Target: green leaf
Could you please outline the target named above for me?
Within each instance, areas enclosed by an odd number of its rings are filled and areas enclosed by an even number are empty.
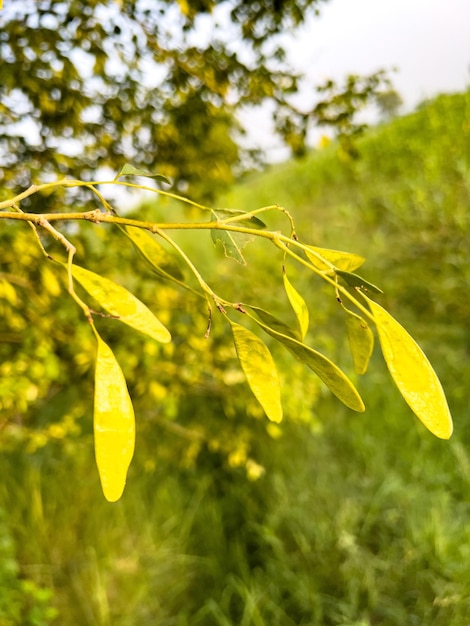
[[[216,245],[219,240],[224,249],[225,257],[232,258],[240,264],[246,266],[246,261],[241,251],[244,246],[239,243],[233,235],[233,233],[221,230],[211,230],[211,237],[215,245]]]
[[[390,373],[401,394],[414,413],[431,432],[436,436],[443,439],[449,439],[453,430],[452,420],[445,395],[437,375],[420,347],[404,328],[382,307],[362,294],[367,301],[375,321],[384,358]]]
[[[95,331],[98,342],[98,347],[95,374],[94,413],[94,429],[95,455],[101,483],[105,498],[111,502],[117,501],[121,496],[125,487],[128,469],[133,456],[135,444],[135,420],[133,408],[123,373],[110,348],[99,336]]]
[[[211,237],[215,245],[216,245],[219,240],[224,249],[225,257],[232,258],[240,264],[246,267],[246,261],[242,253],[243,248],[251,241],[254,239],[254,236],[249,234],[230,231],[226,231],[221,229],[211,229]],[[211,210],[212,219],[219,221],[217,215],[217,211]]]
[[[367,281],[359,275],[349,272],[335,269],[335,273],[343,279],[349,286],[363,290],[381,294],[384,292],[380,288]]]
[[[348,338],[355,371],[357,374],[362,375],[366,373],[374,345],[374,336],[366,321],[361,317],[348,309],[343,307],[348,316],[346,320]]]
[[[167,252],[164,247],[160,245],[153,236],[148,233],[143,229],[125,226],[122,230],[132,242],[141,254],[157,274],[165,278],[174,278],[181,281],[184,277],[181,269],[172,255]]]
[[[302,296],[297,291],[290,282],[285,272],[283,275],[284,286],[290,303],[298,321],[301,339],[303,340],[308,330],[309,322],[309,312],[306,304]]]
[[[136,176],[141,176],[151,178],[165,183],[171,185],[171,181],[167,177],[163,175],[150,173],[140,168],[135,167],[130,164],[125,164],[116,176],[114,180],[118,180],[120,177],[129,175]]]
[[[72,264],[72,275],[82,286],[100,305],[106,311],[111,315],[116,317],[122,322],[162,343],[167,343],[172,340],[170,333],[148,308],[145,304],[123,287],[106,278],[79,266]]]
[[[254,334],[242,326],[229,320],[231,324],[237,355],[250,387],[255,396],[270,420],[279,423],[282,419],[282,410],[279,377],[273,358],[266,344]]]
[[[250,314],[250,316],[255,322],[269,334],[287,347],[289,351],[306,364],[311,369],[316,373],[319,378],[323,381],[333,394],[347,406],[353,410],[360,412],[365,410],[364,404],[359,394],[354,386],[347,376],[343,373],[339,367],[322,354],[292,337],[279,332],[263,323]]]
[[[352,271],[358,268],[365,262],[364,258],[356,254],[347,252],[325,249],[316,247],[308,246],[308,250],[305,251],[306,255],[313,266],[322,271],[331,271],[332,269],[331,264],[336,268],[346,271]],[[322,260],[323,259],[328,262],[326,263]]]

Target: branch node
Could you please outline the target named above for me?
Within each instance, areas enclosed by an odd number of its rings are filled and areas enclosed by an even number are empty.
[[[100,223],[102,213],[100,209],[96,209],[92,211],[91,211],[86,215],[89,216],[89,220],[96,224]]]
[[[121,316],[94,310],[90,308],[88,308],[89,312],[91,315],[95,315],[103,318],[120,319]]]

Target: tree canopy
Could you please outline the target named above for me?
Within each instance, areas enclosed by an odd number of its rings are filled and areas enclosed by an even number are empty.
[[[156,170],[174,179],[177,190],[190,191],[193,198],[214,197],[221,188],[231,182],[235,174],[251,163],[255,152],[241,149],[238,140],[243,131],[235,114],[239,107],[274,101],[274,125],[295,154],[304,154],[307,129],[312,122],[336,126],[344,137],[353,134],[360,128],[353,123],[354,111],[386,86],[387,81],[382,71],[366,78],[351,77],[342,88],[329,81],[319,87],[317,100],[301,111],[295,108],[290,97],[298,90],[300,75],[286,60],[286,33],[303,23],[307,16],[319,9],[325,0],[238,2],[143,0],[120,2],[113,0],[30,0],[6,3],[0,15],[0,136],[1,172],[4,180],[22,188],[39,179],[55,174],[91,179],[97,169],[108,166],[115,172],[126,162]]]

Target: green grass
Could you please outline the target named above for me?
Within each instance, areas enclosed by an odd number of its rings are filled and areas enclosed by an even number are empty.
[[[215,439],[183,447],[174,434],[151,422],[152,403],[133,381],[142,413],[137,451],[123,500],[113,506],[104,502],[95,472],[88,418],[84,419],[81,436],[53,443],[32,453],[19,444],[2,452],[0,499],[3,565],[0,574],[0,625],[123,626],[460,626],[470,623],[470,460],[466,419],[468,400],[470,334],[468,324],[470,185],[470,93],[441,97],[411,115],[370,131],[359,143],[360,160],[340,161],[334,146],[252,176],[220,200],[220,205],[247,210],[276,202],[288,208],[296,218],[299,236],[322,246],[354,251],[368,258],[363,274],[384,289],[386,304],[424,346],[443,381],[455,419],[456,432],[449,443],[435,439],[415,419],[391,383],[377,350],[367,376],[358,383],[368,409],[364,415],[352,414],[318,387],[314,378],[290,361],[284,360],[287,418],[280,437],[277,431],[267,435],[263,419],[245,417],[242,394],[231,415],[223,414],[220,399],[186,390],[184,377],[178,383],[178,423],[190,427],[196,414],[205,425],[241,424],[250,456],[266,469],[257,481],[248,480],[243,467],[227,460],[227,452]],[[295,283],[305,292],[314,315],[309,340],[351,368],[335,299],[327,291],[317,294],[318,283],[291,267]],[[247,247],[249,266],[233,289],[246,290],[254,277],[277,271],[268,247]],[[234,269],[217,251],[205,258],[207,269],[222,288]],[[193,256],[205,251],[203,239],[187,239]],[[258,295],[275,305],[279,295],[263,288]],[[225,353],[215,338],[219,369],[227,365]],[[195,369],[206,362],[197,357],[185,367]],[[43,422],[50,413],[47,406],[40,408]]]

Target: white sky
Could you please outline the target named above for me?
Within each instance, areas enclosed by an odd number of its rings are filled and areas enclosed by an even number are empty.
[[[329,78],[340,80],[348,73],[367,74],[382,68],[398,68],[392,79],[404,102],[403,111],[411,110],[423,99],[444,92],[462,91],[470,86],[470,0],[331,0],[321,7],[320,17],[310,19],[296,34],[289,47],[291,63],[308,76],[308,85],[313,86]],[[278,148],[270,130],[265,113],[251,114],[242,119],[249,126],[251,139],[268,148],[272,159],[284,158],[286,153]],[[305,86],[306,107],[311,104],[312,89]]]

